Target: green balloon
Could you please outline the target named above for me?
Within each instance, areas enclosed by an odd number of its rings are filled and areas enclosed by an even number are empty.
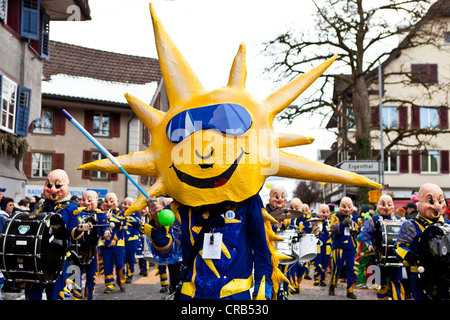
[[[171,210],[167,209],[163,209],[163,210],[159,212],[158,219],[159,223],[164,226],[170,226],[175,220],[175,216],[173,212]]]

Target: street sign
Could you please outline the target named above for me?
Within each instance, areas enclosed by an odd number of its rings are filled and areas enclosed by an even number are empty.
[[[377,175],[380,171],[380,165],[379,161],[371,160],[345,160],[338,164],[337,167],[341,169],[357,173],[377,173]]]

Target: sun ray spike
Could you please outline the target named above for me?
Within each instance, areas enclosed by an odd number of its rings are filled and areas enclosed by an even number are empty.
[[[145,103],[137,98],[127,93],[126,92],[125,97],[129,105],[151,133],[155,130],[156,126],[160,123],[165,113],[150,106]]]
[[[293,147],[302,145],[306,145],[310,144],[315,140],[313,137],[309,137],[299,134],[298,134],[279,133],[279,148]]]
[[[142,211],[147,205],[146,198],[143,194],[125,211],[124,216],[128,216],[136,212]],[[162,183],[161,184],[160,179],[158,179],[146,192],[146,194],[150,197],[154,196],[156,197],[163,196],[165,193],[164,187]]]
[[[336,60],[337,54],[334,55],[334,56],[320,65],[314,68],[308,72],[299,76],[288,84],[271,94],[265,101],[265,106],[269,109],[270,115],[270,121],[273,121],[274,117],[288,106],[304,91]]]
[[[152,4],[150,2],[150,11],[152,19],[155,37],[155,41],[159,59],[164,82],[166,88],[170,106],[174,106],[181,105],[192,98],[206,91],[205,89],[183,56],[165,30],[160,20],[156,14]]]
[[[339,183],[340,184],[365,186],[377,189],[381,189],[381,185],[365,177],[352,172],[343,170],[321,163],[280,151],[279,168],[277,176],[286,177],[297,179],[321,182]]]
[[[117,157],[116,158],[119,163],[127,173],[135,175],[139,175],[156,176],[157,174],[155,169],[155,165],[151,161],[152,157],[150,156],[148,151],[143,151],[139,152],[135,152],[130,154]],[[103,159],[81,165],[77,170],[87,170],[104,172],[115,173],[121,173],[121,170],[116,166],[108,159]]]
[[[242,43],[239,48],[238,52],[235,57],[233,63],[232,67],[230,72],[229,79],[227,86],[229,87],[241,89],[245,89],[245,83],[247,75],[246,62],[245,63],[246,57],[246,49],[245,44]]]

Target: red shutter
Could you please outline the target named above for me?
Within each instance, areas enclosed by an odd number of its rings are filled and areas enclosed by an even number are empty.
[[[421,151],[419,150],[413,150],[412,153],[412,173],[420,173],[421,171]]]
[[[408,150],[400,150],[399,153],[400,160],[399,169],[400,173],[409,173],[409,159]]]
[[[29,178],[31,177],[32,167],[32,152],[26,152],[23,159],[23,170],[27,178]]]
[[[53,156],[53,170],[58,169],[64,169],[64,154],[60,153],[54,153]]]
[[[441,150],[440,153],[440,161],[441,173],[448,173],[450,172],[449,163],[449,150]]]
[[[438,108],[439,119],[439,123],[440,129],[448,129],[448,111],[447,107],[443,106],[443,107]]]
[[[109,180],[118,180],[118,173],[109,173]],[[110,152],[112,156],[116,157],[120,154],[117,152]]]
[[[428,64],[428,77],[429,75],[428,83],[431,84],[438,84],[438,64]]]
[[[411,119],[411,129],[419,129],[420,127],[420,107],[416,106],[412,106]]]
[[[93,134],[93,118],[94,112],[91,110],[85,110],[85,114],[84,127],[90,134]]]
[[[66,119],[63,114],[62,114],[60,109],[55,109],[53,110],[54,118],[54,133],[57,135],[65,135],[65,129]]]
[[[372,105],[371,110],[371,126],[374,127],[378,127],[379,129],[380,123],[379,108],[378,106],[374,107]]]
[[[88,150],[83,150],[83,164],[87,163],[92,162],[92,151]],[[89,179],[93,176],[92,175],[91,171],[87,170],[82,170],[82,178],[85,179]]]
[[[119,113],[111,113],[111,137],[120,137],[120,118],[121,114]]]
[[[406,107],[400,107],[398,108],[399,114],[399,128],[402,129],[406,129],[408,125],[408,117],[407,119],[408,113],[408,108]]]

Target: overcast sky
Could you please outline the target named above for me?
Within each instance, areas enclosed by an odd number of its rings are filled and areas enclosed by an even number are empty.
[[[248,74],[246,84],[247,90],[261,101],[281,85],[272,80],[263,72],[265,68],[270,66],[270,59],[261,55],[262,43],[271,39],[290,28],[309,28],[313,22],[313,8],[310,1],[301,0],[153,0],[153,5],[165,28],[195,72],[206,89],[215,89],[226,85],[234,57],[241,43],[245,43],[247,51],[247,68]],[[149,9],[149,0],[89,0],[92,21],[60,22],[51,21],[50,38],[54,40],[97,49],[127,54],[157,58]],[[305,117],[296,121],[293,126],[287,127],[283,124],[277,124],[276,128],[282,132],[295,132],[315,137],[316,141],[310,146],[291,148],[287,151],[303,156],[312,160],[317,160],[317,149],[328,149],[334,140],[334,134],[321,131],[319,121]],[[308,89],[302,95],[308,95]]]

